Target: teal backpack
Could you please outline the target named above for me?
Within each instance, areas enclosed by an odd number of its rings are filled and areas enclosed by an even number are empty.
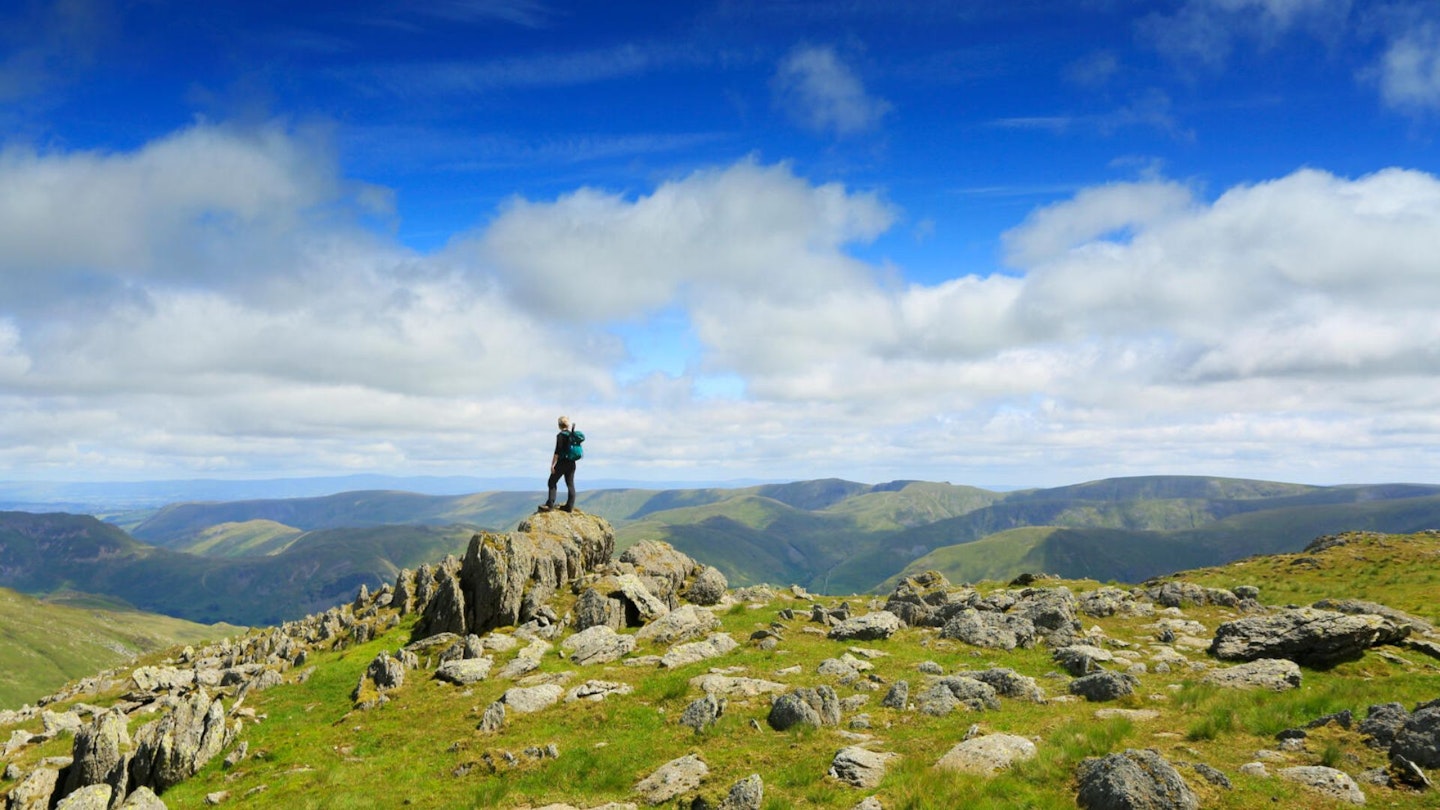
[[[585,439],[584,433],[578,430],[573,429],[568,432],[569,438],[566,450],[565,459],[571,461],[577,461],[583,457],[583,443]]]

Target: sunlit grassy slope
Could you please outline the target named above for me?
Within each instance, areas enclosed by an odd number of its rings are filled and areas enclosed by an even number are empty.
[[[43,601],[0,587],[0,708],[17,708],[21,703],[33,702],[66,683],[123,663],[138,655],[177,644],[192,644],[224,637],[239,629],[228,625],[206,626],[164,616],[138,612],[99,598],[70,595],[65,603]]]

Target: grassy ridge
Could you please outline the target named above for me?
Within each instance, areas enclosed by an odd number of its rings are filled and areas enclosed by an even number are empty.
[[[223,624],[208,626],[173,618],[129,610],[115,603],[91,598],[72,599],[69,604],[43,601],[0,587],[0,671],[0,708],[15,708],[51,693],[66,683],[127,662],[138,655],[179,644],[195,644],[215,640],[243,629]]]
[[[582,807],[635,800],[634,784],[672,758],[695,752],[711,769],[703,789],[713,803],[735,782],[755,772],[765,780],[765,810],[848,808],[872,794],[888,809],[923,810],[935,807],[1073,809],[1076,767],[1083,759],[1129,748],[1152,748],[1172,762],[1204,763],[1228,775],[1232,789],[1214,787],[1187,766],[1178,769],[1204,807],[1219,810],[1330,806],[1321,798],[1279,778],[1242,774],[1239,767],[1269,750],[1271,774],[1288,765],[1331,765],[1352,774],[1386,765],[1385,752],[1367,747],[1358,731],[1331,726],[1311,730],[1302,750],[1277,752],[1276,733],[1344,709],[1363,717],[1368,706],[1392,701],[1410,706],[1440,696],[1440,671],[1416,652],[1388,647],[1326,670],[1304,669],[1301,688],[1285,692],[1222,690],[1202,684],[1196,667],[1154,667],[1155,616],[1086,617],[1115,644],[1148,663],[1135,694],[1103,707],[1152,710],[1153,719],[1101,718],[1086,701],[1039,704],[1003,697],[999,711],[961,712],[941,717],[878,705],[888,684],[908,680],[913,701],[926,680],[917,668],[926,661],[949,673],[1000,666],[1034,678],[1052,697],[1066,691],[1047,649],[985,650],[935,638],[934,632],[907,627],[890,639],[857,645],[879,651],[870,677],[847,683],[817,673],[821,661],[840,657],[856,645],[805,632],[810,622],[779,620],[778,609],[809,605],[781,597],[759,606],[738,605],[718,613],[724,629],[737,639],[780,621],[786,638],[774,652],[747,644],[723,658],[669,670],[616,664],[579,668],[552,654],[545,657],[539,675],[572,686],[592,678],[628,684],[635,692],[600,702],[562,704],[531,715],[509,714],[501,734],[478,732],[479,714],[515,683],[494,677],[461,690],[413,670],[386,705],[371,711],[353,711],[348,694],[372,658],[407,643],[409,623],[361,647],[313,654],[314,676],[247,696],[245,705],[265,719],[243,731],[251,756],[230,769],[217,761],[163,797],[170,808],[203,807],[206,795],[220,791],[246,806],[300,808],[525,808],[560,802]],[[1257,585],[1266,603],[1309,602],[1336,595],[1369,598],[1440,623],[1440,605],[1434,603],[1440,536],[1365,536],[1316,554],[1252,558],[1175,577],[1218,587]],[[869,698],[843,715],[847,723],[862,713],[869,718],[869,748],[898,754],[877,789],[855,790],[824,775],[837,749],[856,743],[844,726],[775,733],[764,724],[769,698],[732,698],[715,728],[698,735],[676,720],[701,693],[689,680],[716,668],[796,686],[832,685],[842,698]],[[1013,733],[1035,741],[1038,756],[992,778],[940,772],[933,764],[976,724],[983,733]],[[1370,805],[1410,810],[1433,807],[1434,795],[1363,784]],[[1213,606],[1183,608],[1184,618],[1211,629],[1239,614]],[[554,744],[560,759],[527,758],[524,749]],[[1217,665],[1198,650],[1176,647],[1195,664]],[[25,752],[22,769],[61,749]],[[660,651],[642,644],[638,654]]]

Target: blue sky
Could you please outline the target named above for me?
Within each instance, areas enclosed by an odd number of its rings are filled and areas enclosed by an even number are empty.
[[[1432,2],[1319,0],[589,3],[500,0],[196,3],[19,0],[0,14],[0,481],[382,474],[544,475],[555,416],[570,414],[591,437],[584,475],[657,481],[842,477],[864,481],[919,478],[985,485],[1045,485],[1132,474],[1210,474],[1313,482],[1440,481],[1440,36],[1440,8]]]

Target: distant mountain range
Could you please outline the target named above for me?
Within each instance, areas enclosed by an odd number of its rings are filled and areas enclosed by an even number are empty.
[[[1248,555],[1296,551],[1317,536],[1359,529],[1404,533],[1440,527],[1440,486],[1391,484],[1324,487],[1209,477],[1168,476],[1112,479],[1056,488],[1003,492],[935,482],[900,481],[872,485],[834,479],[728,488],[654,489],[617,488],[583,492],[579,506],[615,524],[621,549],[643,539],[662,540],[723,571],[733,584],[799,584],[817,593],[856,593],[887,589],[903,574],[935,567],[954,581],[1004,580],[1024,571],[1055,573],[1071,578],[1132,583],[1177,570],[1217,564]],[[462,552],[471,534],[481,528],[507,530],[536,507],[533,492],[441,494],[368,489],[316,497],[180,503],[108,515],[109,524],[87,515],[0,512],[0,585],[35,594],[66,589],[114,597],[138,608],[206,623],[274,624],[351,599],[360,586],[392,582],[397,571]]]

